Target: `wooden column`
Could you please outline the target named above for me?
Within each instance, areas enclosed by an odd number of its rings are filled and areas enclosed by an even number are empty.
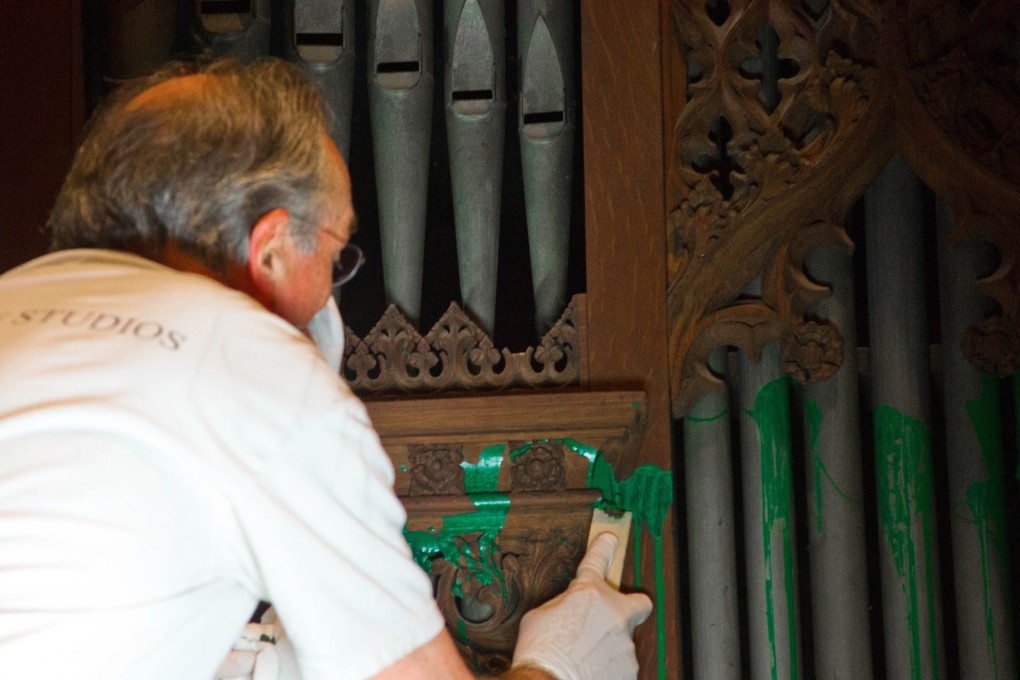
[[[673,469],[668,374],[666,311],[666,263],[663,150],[662,38],[661,9],[658,3],[617,0],[582,0],[580,7],[585,202],[590,386],[642,389],[648,395],[644,441],[612,461],[619,477],[625,477],[642,464],[653,464],[667,470]],[[663,529],[661,573],[657,575],[653,542],[646,535],[640,543],[640,573],[625,576],[625,586],[637,582],[657,600],[657,612],[638,630],[637,639],[642,678],[679,676],[679,620],[676,596],[674,522],[672,507]],[[655,593],[658,575],[662,592]]]

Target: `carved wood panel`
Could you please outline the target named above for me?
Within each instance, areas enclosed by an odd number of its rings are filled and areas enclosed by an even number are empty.
[[[970,343],[986,366],[1006,375],[1016,369],[1019,345],[1017,323],[1020,192],[1020,79],[1017,75],[1017,5],[1007,0],[983,3],[912,0],[882,3],[865,0],[805,0],[798,2],[742,2],[674,0],[671,4],[671,59],[667,67],[672,90],[667,117],[672,126],[667,145],[668,199],[673,207],[668,222],[671,377],[674,415],[684,414],[700,395],[720,386],[706,365],[709,350],[718,345],[737,345],[754,357],[766,343],[784,339],[788,364],[800,379],[823,377],[839,359],[839,330],[804,326],[808,305],[829,293],[806,278],[802,265],[807,252],[826,243],[853,248],[842,226],[848,208],[896,149],[903,152],[923,179],[955,208],[957,241],[976,236],[994,242],[1003,258],[999,270],[978,285],[1000,304],[1001,313],[970,333]],[[742,295],[745,285],[761,275],[760,295]]]
[[[593,503],[603,498],[606,486],[598,484],[594,470],[604,473],[642,436],[646,416],[644,393],[575,391],[372,401],[365,405],[396,470],[395,488],[408,513],[405,535],[417,562],[432,577],[436,598],[451,634],[466,660],[479,673],[497,673],[508,668],[522,613],[564,590],[585,550]]]

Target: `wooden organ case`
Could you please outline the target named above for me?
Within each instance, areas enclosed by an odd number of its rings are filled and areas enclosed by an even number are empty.
[[[397,490],[409,512],[408,533],[420,562],[431,574],[454,639],[477,669],[495,671],[506,666],[520,614],[563,588],[581,553],[592,502],[651,471],[640,495],[649,501],[632,538],[624,586],[650,592],[656,612],[636,633],[642,678],[678,677],[690,663],[681,649],[681,582],[678,517],[671,470],[683,488],[672,430],[708,394],[723,387],[710,360],[715,347],[736,347],[752,357],[781,342],[783,367],[800,381],[826,380],[842,364],[841,329],[811,312],[831,291],[808,276],[804,261],[820,246],[854,247],[843,225],[857,200],[894,155],[899,155],[953,211],[953,243],[979,238],[995,246],[999,266],[976,287],[995,302],[993,311],[967,332],[966,353],[975,364],[998,375],[1015,374],[1020,347],[1020,224],[1020,88],[1017,8],[1010,0],[967,1],[875,0],[580,0],[576,4],[581,140],[585,258],[585,287],[537,344],[523,352],[500,351],[473,317],[456,304],[428,331],[389,310],[368,334],[348,336],[347,376],[366,396],[372,418],[398,472]],[[797,677],[796,634],[791,635],[789,657],[773,657],[771,677]],[[132,3],[85,1],[71,7],[92,15]],[[786,618],[747,625],[796,627],[801,619],[791,610]],[[919,662],[908,677],[945,677]],[[270,2],[222,4],[265,13]],[[124,15],[127,33],[138,35],[137,17]],[[175,3],[152,2],[156,16]],[[746,677],[770,677],[766,664]]]

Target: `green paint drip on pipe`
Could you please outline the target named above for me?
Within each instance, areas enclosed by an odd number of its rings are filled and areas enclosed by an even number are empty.
[[[791,680],[797,680],[799,669],[796,623],[796,591],[794,579],[793,520],[792,510],[793,486],[791,459],[791,439],[789,421],[789,379],[784,377],[772,380],[760,389],[755,398],[753,410],[747,412],[757,425],[760,443],[762,523],[765,577],[765,597],[768,634],[771,647],[771,672],[773,680],[778,680],[778,664],[774,583],[773,576],[775,567],[772,552],[772,536],[779,531],[783,552],[782,579],[785,592],[786,628]]]
[[[460,464],[464,472],[464,482],[466,493],[494,492],[498,491],[498,478],[503,459],[503,454],[506,448],[505,444],[498,444],[485,448],[481,453],[478,462],[473,464],[465,461]]]
[[[816,532],[821,535],[824,529],[823,508],[823,478],[828,479],[834,490],[844,499],[848,498],[826,469],[820,450],[820,438],[824,414],[820,406],[813,400],[807,399],[804,404],[804,416],[807,422],[808,430],[808,444],[813,464],[813,487],[816,512]]]
[[[927,598],[927,618],[931,671],[931,677],[938,677],[937,637],[933,565],[933,494],[930,438],[924,423],[908,416],[887,405],[880,405],[875,409],[874,418],[879,514],[883,535],[892,556],[901,587],[908,598],[907,624],[910,641],[909,654],[912,680],[919,680],[922,676],[922,641],[920,601],[920,589],[924,588]],[[913,530],[919,521],[923,543],[920,556],[914,542]],[[919,566],[919,556],[924,562]]]
[[[729,412],[728,408],[723,408],[719,413],[711,416],[703,417],[698,417],[691,415],[686,415],[685,420],[691,423],[705,423],[717,421],[728,416]]]
[[[993,561],[997,561],[1000,566],[1005,566],[1007,559],[1007,540],[1005,514],[1004,469],[1003,451],[1001,439],[1000,406],[997,380],[987,375],[982,377],[982,390],[978,399],[966,401],[966,409],[979,443],[987,477],[971,484],[967,492],[967,503],[971,511],[971,517],[978,533],[981,557],[986,633],[993,670],[994,678],[998,678],[993,598],[990,581]],[[991,547],[995,549],[996,555],[991,554]]]

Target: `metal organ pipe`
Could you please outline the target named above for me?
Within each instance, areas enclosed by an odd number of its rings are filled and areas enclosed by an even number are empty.
[[[494,329],[506,111],[504,0],[447,0],[444,4],[444,20],[447,55],[445,70],[445,109],[461,297],[467,310],[491,337]]]
[[[842,251],[829,247],[811,252],[805,268],[812,279],[832,285],[832,296],[817,305],[814,311],[840,328],[843,338],[843,364],[834,377],[805,385],[803,404],[806,463],[807,515],[806,521],[809,543],[815,675],[820,680],[870,680],[872,674],[862,469],[858,398],[858,372],[853,271],[851,258]]]
[[[193,26],[193,34],[197,42],[217,55],[231,57],[246,63],[268,54],[271,34],[271,0],[194,0],[197,20]]]
[[[684,470],[686,493],[692,647],[691,652],[694,677],[704,680],[741,680],[740,632],[736,559],[736,534],[730,432],[729,392],[725,390],[704,396],[683,420]],[[727,353],[725,348],[716,348],[709,360],[714,373],[726,375]]]
[[[945,677],[945,668],[937,550],[929,408],[929,364],[923,260],[922,186],[903,158],[896,154],[865,193],[867,272],[870,338],[870,368],[874,425],[884,624],[887,670],[889,679],[932,680]]]
[[[335,115],[330,135],[345,160],[350,161],[351,124],[354,83],[355,45],[354,0],[288,0],[286,14],[285,54],[289,60],[303,64],[320,84]]]
[[[396,305],[413,324],[418,322],[420,314],[434,79],[433,70],[432,0],[370,0],[368,4],[369,26],[369,100],[386,302]]]
[[[536,329],[539,336],[544,335],[556,321],[566,305],[566,299],[572,184],[573,150],[576,113],[573,47],[574,31],[573,2],[569,0],[519,0],[517,21],[518,55],[520,91],[518,97],[518,133],[522,162],[530,259],[536,311]]]
[[[749,653],[751,680],[796,679],[800,674],[800,651],[795,537],[792,458],[789,395],[789,379],[780,368],[778,342],[764,347],[757,362],[741,352],[738,374],[743,495]],[[759,295],[761,285],[759,277],[744,289],[748,294]]]
[[[949,495],[961,680],[997,680],[1016,677],[1009,585],[1008,544],[1005,504],[1005,477],[998,379],[982,374],[963,357],[961,348],[967,327],[979,322],[995,308],[990,299],[975,292],[974,282],[994,269],[995,259],[993,249],[984,243],[970,241],[955,248],[949,243],[954,219],[949,207],[940,200],[937,211],[940,275],[942,345],[944,350],[943,386]]]

